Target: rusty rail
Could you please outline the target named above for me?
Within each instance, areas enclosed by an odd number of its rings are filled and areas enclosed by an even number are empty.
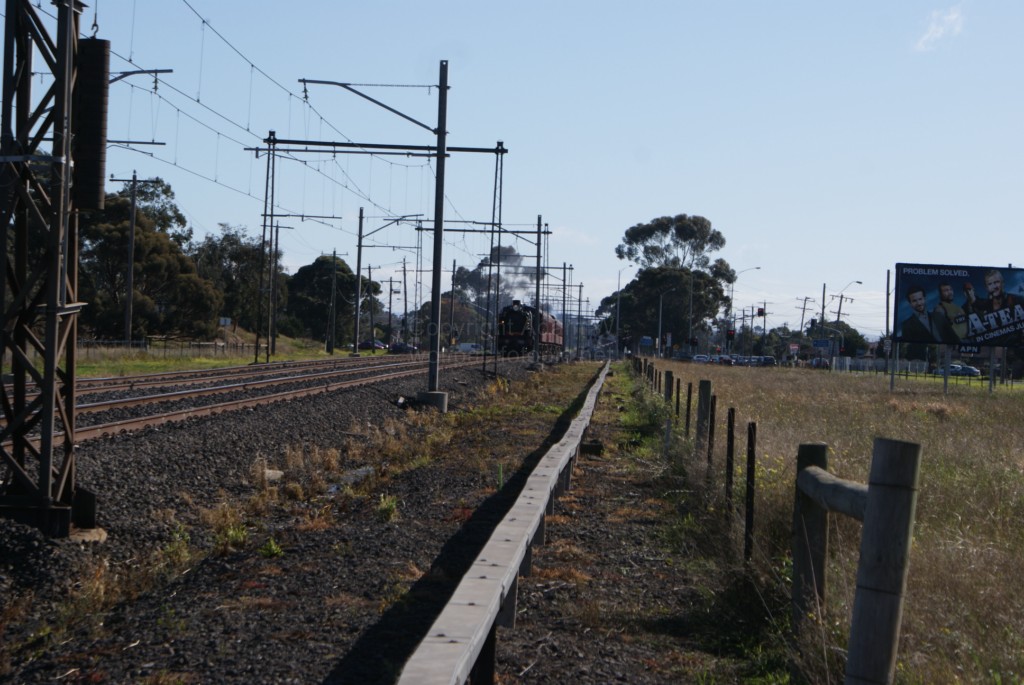
[[[358,387],[384,381],[413,376],[423,372],[422,365],[413,368],[351,380],[325,383],[321,385],[269,394],[258,397],[235,400],[199,407],[189,408],[121,421],[76,428],[76,440],[81,441],[140,430],[192,418],[207,416],[293,399],[350,388]],[[450,369],[455,368],[474,367],[478,364],[476,360],[461,360],[444,365]],[[38,447],[38,438],[29,442]],[[285,382],[289,379],[277,379],[281,382]]]

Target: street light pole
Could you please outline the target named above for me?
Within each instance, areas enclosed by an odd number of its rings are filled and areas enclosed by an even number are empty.
[[[840,291],[839,296],[839,306],[837,312],[837,316],[836,323],[840,322],[842,305],[844,297],[843,292],[851,285],[855,283],[858,284],[862,284],[862,281],[856,280],[849,283]],[[852,298],[844,298],[851,301],[852,301]]]
[[[621,308],[621,275],[624,270],[632,267],[634,265],[628,265],[618,271],[616,299],[616,312],[615,316],[616,324],[616,331],[615,335],[616,343],[616,360],[621,359],[621,354],[622,350],[621,345],[620,330]]]
[[[662,308],[664,295],[676,290],[676,288],[671,288],[661,293],[659,297],[658,335],[657,342],[658,356],[663,358],[664,354],[661,337],[662,333]]]
[[[761,266],[756,266],[744,269],[736,273],[730,287],[729,315],[727,318],[731,319],[732,330],[736,330],[735,323],[735,318],[733,309],[734,291],[735,282],[736,282],[741,274],[751,270],[760,270]],[[727,339],[727,353],[731,351],[731,345],[729,345]]]
[[[689,289],[689,303],[688,324],[687,343],[691,357],[694,353],[692,341],[693,340],[692,331],[693,299],[693,269],[690,270]]]

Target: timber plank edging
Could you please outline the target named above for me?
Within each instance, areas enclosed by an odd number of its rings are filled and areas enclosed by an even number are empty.
[[[518,576],[529,573],[530,547],[543,537],[544,520],[554,498],[562,489],[590,421],[610,366],[606,362],[578,414],[561,440],[542,457],[507,516],[500,522],[426,635],[407,662],[398,680],[398,685],[461,685],[468,680],[497,624],[513,624]],[[490,652],[492,663],[481,665],[493,672],[493,648]]]

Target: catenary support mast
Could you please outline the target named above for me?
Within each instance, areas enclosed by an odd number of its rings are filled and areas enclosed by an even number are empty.
[[[0,440],[0,515],[33,525],[54,536],[67,536],[72,522],[81,527],[95,527],[95,496],[77,487],[75,468],[75,374],[78,312],[84,305],[77,301],[77,209],[100,209],[104,203],[107,86],[109,78],[109,42],[96,39],[79,39],[79,15],[84,6],[74,0],[56,0],[56,36],[46,35],[46,22],[29,0],[6,0],[0,142],[0,256],[6,263],[0,280],[0,339],[4,384],[0,385],[0,403],[5,421]],[[52,70],[53,85],[33,102],[34,53],[43,55],[43,68]],[[39,389],[36,399],[28,399],[31,389]]]

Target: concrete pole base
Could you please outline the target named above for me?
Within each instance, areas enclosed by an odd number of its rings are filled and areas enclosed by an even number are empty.
[[[68,536],[69,540],[80,543],[95,543],[100,544],[106,542],[108,536],[105,529],[99,528],[79,529],[73,527]]]
[[[417,398],[418,402],[424,405],[437,408],[442,413],[446,413],[448,404],[448,393],[439,391],[426,391],[418,393]]]

